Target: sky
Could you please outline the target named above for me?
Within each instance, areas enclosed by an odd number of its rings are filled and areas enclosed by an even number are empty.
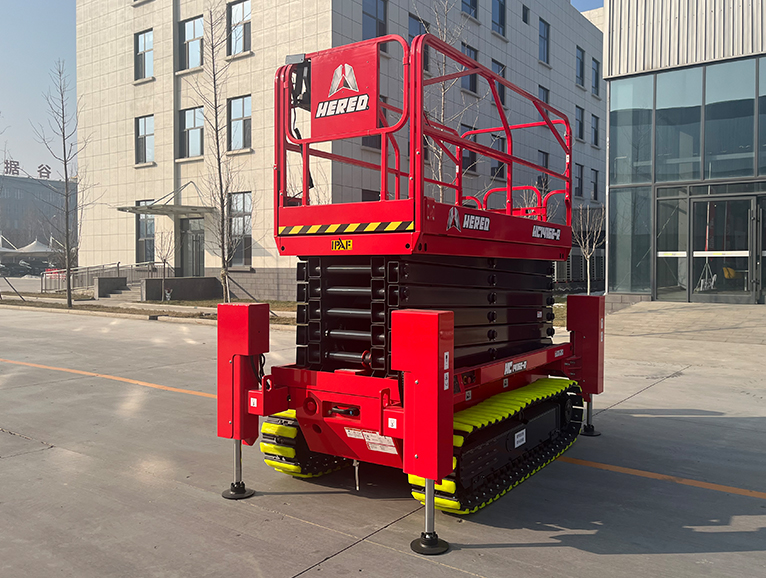
[[[5,130],[0,136],[0,157],[5,147],[8,155],[20,163],[21,168],[36,177],[39,164],[48,164],[53,170],[51,178],[58,177],[56,162],[42,145],[36,142],[31,123],[36,124],[47,123],[46,106],[43,96],[51,84],[49,73],[58,58],[64,61],[72,88],[71,103],[76,102],[75,85],[75,0],[0,0],[0,53],[3,57],[0,67],[0,131]]]
[[[57,59],[64,60],[73,90],[70,102],[75,103],[75,0],[0,0],[0,54],[5,55],[0,67],[0,132],[0,157],[4,148],[7,156],[20,162],[20,168],[35,176],[39,164],[47,164],[54,169],[53,176],[57,175],[57,166],[47,150],[36,141],[32,126],[47,123],[46,106],[42,96],[51,85],[49,73]],[[603,0],[571,0],[572,5],[582,11],[603,6]]]
[[[603,7],[605,1],[601,0],[571,0],[571,4],[580,11],[584,11],[593,9]]]

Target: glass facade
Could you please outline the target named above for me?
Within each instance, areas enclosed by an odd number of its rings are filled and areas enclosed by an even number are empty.
[[[656,72],[609,82],[609,149],[608,291],[618,293],[645,293],[659,300],[700,302],[763,303],[766,297],[762,282],[766,280],[766,168],[766,55]]]
[[[759,107],[759,136],[758,140],[759,146],[759,175],[766,175],[766,57],[759,59],[759,79],[760,83],[758,95]]]
[[[651,215],[652,187],[636,187],[633,188],[612,189],[610,193],[609,230],[609,245],[608,250],[609,272],[608,291],[622,293],[649,293],[651,288],[651,260],[652,228]]]
[[[702,68],[695,68],[657,74],[656,115],[656,178],[657,182],[696,180],[700,179],[701,147],[702,79]]]
[[[652,182],[652,136],[653,76],[636,77],[611,82],[610,113],[610,181],[612,185]]]
[[[656,241],[657,251],[656,277],[657,293],[658,299],[672,301],[687,301],[688,253],[688,199],[678,199],[658,200],[657,205],[656,217],[657,225]],[[663,194],[670,195],[683,192],[677,189],[666,189]]]
[[[754,168],[753,133],[755,122],[754,114],[755,84],[755,60],[751,59],[706,66],[705,123],[705,178],[714,178],[752,176]]]

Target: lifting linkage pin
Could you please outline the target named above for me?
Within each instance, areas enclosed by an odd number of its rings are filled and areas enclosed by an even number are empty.
[[[596,437],[601,435],[601,432],[596,430],[593,424],[593,417],[592,413],[593,409],[593,395],[591,395],[589,401],[587,402],[586,419],[581,435],[589,437]]]
[[[238,500],[248,498],[255,494],[255,490],[247,488],[242,479],[242,444],[241,440],[233,440],[235,450],[234,454],[235,460],[235,466],[234,470],[235,476],[235,481],[231,484],[230,488],[222,492],[222,496],[227,499]]]
[[[411,542],[411,548],[414,552],[425,555],[437,555],[446,552],[449,548],[449,544],[445,541],[439,538],[435,530],[434,520],[435,516],[435,480],[425,479],[425,531],[421,533],[421,537]]]

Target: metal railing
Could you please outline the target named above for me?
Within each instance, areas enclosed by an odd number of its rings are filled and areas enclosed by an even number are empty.
[[[96,266],[71,268],[71,289],[85,289],[94,286],[95,279],[99,277],[125,277],[127,285],[135,284],[146,278],[175,277],[174,267],[160,262],[148,262],[132,264],[123,264],[118,262]],[[62,291],[66,289],[66,269],[54,269],[45,271],[41,276],[41,293]]]

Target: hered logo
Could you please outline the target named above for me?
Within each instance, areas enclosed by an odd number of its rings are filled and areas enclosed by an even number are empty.
[[[335,93],[344,88],[358,92],[359,91],[353,67],[348,64],[342,64],[337,67],[334,72],[328,97],[332,97]]]

